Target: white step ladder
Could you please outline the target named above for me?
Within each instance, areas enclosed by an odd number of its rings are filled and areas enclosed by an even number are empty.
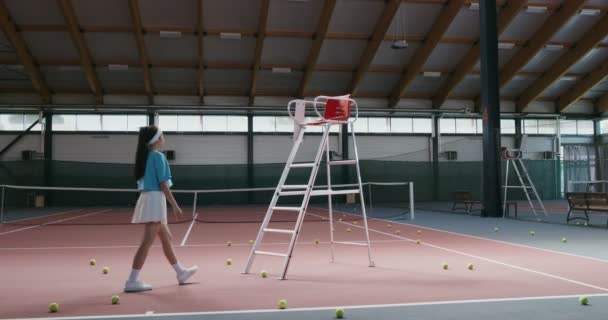
[[[503,217],[505,216],[507,201],[508,189],[522,189],[531,208],[534,215],[538,216],[537,211],[542,211],[545,217],[548,217],[543,203],[539,196],[537,191],[522,160],[522,152],[518,149],[507,149],[502,151],[502,158],[506,160],[506,167],[505,180],[503,188],[504,189],[503,208]],[[509,185],[509,169],[512,165],[519,181],[519,185]]]
[[[374,266],[372,257],[359,163],[357,147],[353,124],[356,120],[358,115],[358,107],[355,101],[346,96],[336,97],[318,96],[313,101],[299,100],[292,100],[288,105],[289,114],[296,124],[294,135],[295,139],[283,171],[247,261],[243,274],[249,274],[256,255],[263,255],[280,257],[284,259],[280,280],[286,279],[286,275],[298,236],[301,230],[311,196],[327,196],[330,228],[331,261],[334,262],[334,244],[366,246],[370,267]],[[334,227],[332,201],[332,195],[345,195],[348,194],[359,194],[365,230],[366,242],[334,241]],[[352,135],[355,159],[334,161],[330,160],[329,139],[331,126],[348,124]],[[320,126],[324,129],[314,161],[306,163],[293,163],[296,155],[302,143],[306,126]],[[358,188],[333,190],[332,188],[330,167],[337,165],[355,165],[357,174]],[[291,236],[286,253],[262,251],[260,249],[265,233],[272,233],[287,234]],[[267,228],[275,211],[284,211],[297,213],[296,223],[293,229],[277,229]],[[307,185],[286,185],[285,183],[291,169],[300,169],[302,168],[310,168],[311,172]],[[325,152],[327,177],[327,189],[315,189],[314,185],[323,156]],[[293,197],[298,196],[302,197],[301,204],[297,206],[277,206],[279,198],[285,196]],[[304,123],[304,111],[307,105],[312,105],[321,120],[314,122]],[[350,119],[351,107],[355,107],[354,118]],[[295,106],[295,116],[291,113],[292,106]],[[323,116],[319,111],[320,107],[324,109]]]

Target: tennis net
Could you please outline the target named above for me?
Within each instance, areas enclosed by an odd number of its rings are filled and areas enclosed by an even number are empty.
[[[17,225],[113,225],[130,224],[133,210],[139,194],[135,189],[53,187],[1,185],[1,223]],[[258,223],[262,222],[276,187],[264,188],[215,189],[191,190],[174,190],[173,192],[184,213],[178,217],[169,209],[168,222],[172,224],[191,222],[193,219],[202,223]],[[413,208],[413,183],[403,182],[365,182],[363,187],[368,217],[375,218],[408,219]],[[337,213],[335,218],[346,220],[362,220],[359,195],[353,197],[339,196],[332,196],[332,204]],[[305,221],[326,221],[328,216],[328,196],[318,196],[311,198]],[[297,220],[297,213],[277,211],[273,215],[272,222],[289,222]],[[281,197],[277,206],[300,204],[302,196]],[[334,191],[346,188],[352,189],[356,184],[333,185]],[[327,186],[315,186],[316,190]]]

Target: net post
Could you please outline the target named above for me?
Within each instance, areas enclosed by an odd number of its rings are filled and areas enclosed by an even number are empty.
[[[410,209],[410,219],[413,220],[415,219],[414,202],[414,182],[409,182],[409,191]]]
[[[197,205],[196,207],[197,202],[197,198],[198,192],[196,191],[194,191],[194,195],[192,211],[192,215],[193,219],[196,219],[196,211]]]
[[[372,183],[370,182],[368,182],[368,186],[369,200],[369,209],[370,213],[371,213],[373,209],[372,194]]]
[[[4,215],[5,197],[5,187],[4,185],[2,186],[1,195],[0,213],[0,224],[3,224],[4,222]]]

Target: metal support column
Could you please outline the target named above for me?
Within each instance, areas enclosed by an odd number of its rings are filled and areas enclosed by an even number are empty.
[[[248,188],[255,188],[254,177],[254,145],[253,122],[253,113],[249,112],[247,115],[248,130],[247,133],[247,182]],[[254,202],[254,196],[252,193],[248,193],[248,203],[251,204]]]
[[[433,175],[433,201],[439,201],[439,157],[439,137],[440,133],[439,126],[440,117],[436,116],[433,116],[432,121],[432,134],[431,138],[432,142],[432,153]]]
[[[496,1],[480,1],[480,22],[481,78],[481,109],[483,113],[483,196],[482,200],[483,206],[482,217],[502,217],[502,209],[500,197],[501,182],[499,150],[500,146],[500,108],[498,54],[497,20]]]
[[[53,155],[53,114],[49,111],[45,111],[44,116],[44,148],[43,152],[44,156],[44,186],[53,186],[53,167],[52,163]],[[44,196],[45,196],[45,201],[47,206],[50,206],[52,203],[51,193],[47,192]]]

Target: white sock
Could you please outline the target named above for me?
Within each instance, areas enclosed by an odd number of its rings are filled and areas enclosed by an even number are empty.
[[[141,270],[136,269],[132,269],[132,270],[129,276],[128,281],[131,282],[137,281],[138,279],[139,274]]]
[[[185,269],[183,265],[178,261],[176,264],[173,264],[173,268],[175,269],[176,273],[180,273],[184,271]]]

